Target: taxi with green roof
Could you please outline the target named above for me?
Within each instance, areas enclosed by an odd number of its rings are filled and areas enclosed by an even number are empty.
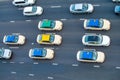
[[[38,27],[39,30],[44,30],[49,31],[58,30],[58,31],[62,30],[63,24],[61,21],[57,20],[52,20],[44,19],[40,21],[39,20]]]
[[[33,59],[53,59],[54,57],[54,51],[52,49],[46,48],[33,48],[29,50],[29,57]]]
[[[62,42],[62,37],[60,35],[52,33],[47,33],[43,34],[38,34],[37,39],[37,43],[39,44],[43,44],[56,45],[60,45]]]
[[[103,63],[105,60],[105,54],[104,53],[100,51],[96,51],[95,49],[83,49],[85,50],[80,50],[77,52],[77,56],[75,57],[77,57],[77,61],[86,62],[94,62]]]

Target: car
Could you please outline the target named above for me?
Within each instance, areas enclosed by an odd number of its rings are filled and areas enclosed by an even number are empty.
[[[12,3],[13,5],[18,6],[27,6],[35,4],[36,0],[13,0]]]
[[[9,49],[0,48],[0,59],[10,59],[12,55],[12,51]]]
[[[42,34],[38,34],[37,39],[37,43],[39,44],[43,44],[56,45],[60,45],[62,41],[62,37],[60,35],[52,33],[46,33]]]
[[[115,14],[120,15],[120,5],[116,5],[114,10]]]
[[[83,13],[92,13],[94,9],[93,5],[88,3],[78,3],[74,4],[71,4],[70,7],[70,12],[73,13],[80,13],[78,14]]]
[[[43,13],[43,8],[39,6],[26,6],[28,7],[24,7],[23,12],[24,17],[25,16],[29,16],[40,15]]]
[[[18,34],[19,35],[15,34],[11,34],[13,35],[5,35],[3,39],[3,43],[5,44],[12,45],[23,45],[25,42],[25,36]]]
[[[109,46],[110,44],[110,37],[106,35],[97,34],[91,33],[87,33],[89,34],[85,34],[82,38],[82,41],[83,45],[90,46]]]
[[[84,22],[84,29],[91,30],[109,30],[110,28],[110,21],[106,19],[101,19],[103,18],[99,19],[85,19]]]
[[[120,2],[120,0],[111,0],[114,2]]]
[[[52,20],[44,19],[40,21],[39,21],[38,25],[38,29],[41,30],[49,31],[58,30],[58,31],[62,30],[63,24],[61,21],[57,20]]]
[[[83,50],[79,50],[77,53],[77,57],[76,55],[77,58],[77,61],[86,62],[92,62],[103,63],[105,60],[105,54],[104,53],[100,51],[96,51],[95,49],[90,49],[86,50],[87,49]]]
[[[44,48],[32,48],[34,49],[30,49],[29,52],[29,57],[33,59],[53,59],[54,55],[54,51],[52,49]]]

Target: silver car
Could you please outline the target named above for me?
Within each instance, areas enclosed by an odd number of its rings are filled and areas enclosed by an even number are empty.
[[[71,4],[70,7],[70,12],[73,13],[92,13],[94,9],[94,8],[92,4],[84,3],[79,3],[75,4]]]

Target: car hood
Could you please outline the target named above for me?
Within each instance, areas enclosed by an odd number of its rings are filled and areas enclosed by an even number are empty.
[[[99,52],[98,50],[97,55],[98,53],[96,62],[98,62],[103,63],[105,59],[105,54],[103,52]]]
[[[105,35],[103,35],[103,38],[102,45],[107,46],[111,45],[110,44],[110,37]]]
[[[60,30],[62,29],[62,25],[63,25],[61,21],[55,21],[55,29]]]

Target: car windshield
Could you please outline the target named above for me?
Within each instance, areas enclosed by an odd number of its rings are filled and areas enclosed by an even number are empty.
[[[55,37],[55,35],[51,34],[50,37],[50,42],[53,42]]]
[[[37,10],[37,6],[33,6],[32,9],[32,11],[34,14]]]
[[[85,11],[88,9],[88,4],[83,4],[82,6],[82,10]]]
[[[80,59],[87,60],[96,60],[97,59],[97,55],[96,51],[81,51],[80,56],[79,54],[80,58]]]
[[[15,43],[18,42],[18,37],[19,39],[18,35],[8,35],[6,38],[6,42],[11,42]]]
[[[45,57],[47,53],[47,50],[45,49],[41,49],[35,48],[32,52],[32,56],[35,57]]]
[[[87,35],[85,38],[85,42],[91,43],[94,44],[100,44],[102,41],[102,36],[100,35]]]
[[[86,23],[88,28],[89,27],[99,28],[103,27],[104,21],[103,23],[103,19],[97,20],[99,19],[90,19],[89,21],[88,19]]]
[[[4,54],[4,50],[0,49],[0,56],[1,58]]]

